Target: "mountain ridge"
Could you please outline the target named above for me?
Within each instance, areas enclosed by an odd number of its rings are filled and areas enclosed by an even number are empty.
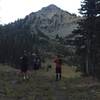
[[[77,16],[78,15],[72,14],[70,13],[61,9],[55,5],[52,4],[46,7],[44,7],[40,10],[36,12],[32,12],[32,13],[26,16],[24,20],[25,20],[25,24],[30,24],[31,22],[30,29],[31,33],[33,34],[37,34],[37,32],[36,27],[46,35],[48,35],[50,37],[55,37],[56,33],[57,34],[63,37],[64,37],[72,33],[73,29],[77,27],[77,21],[81,18]]]

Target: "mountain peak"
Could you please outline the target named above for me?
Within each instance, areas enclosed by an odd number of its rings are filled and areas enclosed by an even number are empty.
[[[56,11],[60,11],[61,9],[55,5],[53,4],[48,5],[47,7],[43,7],[42,10],[43,11],[52,11],[50,12],[54,11],[52,12]]]
[[[49,9],[60,9],[60,8],[53,4],[51,4],[45,8]]]
[[[76,15],[76,17],[69,13],[70,12],[65,11],[53,4],[51,4],[46,7],[44,7],[35,13],[31,13],[26,19],[25,23],[29,23],[31,27],[30,29],[33,34],[43,33],[48,36],[52,38],[57,34],[60,36],[64,37],[65,36],[72,33],[73,29],[75,29],[77,26],[77,21],[78,19]]]

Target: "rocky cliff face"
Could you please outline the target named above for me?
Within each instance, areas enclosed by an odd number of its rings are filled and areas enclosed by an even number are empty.
[[[60,36],[64,37],[72,33],[73,29],[75,29],[77,26],[77,21],[81,18],[74,15],[75,14],[70,14],[69,12],[61,10],[61,9],[54,5],[50,5],[48,6],[43,8],[37,12],[31,13],[31,14],[26,16],[24,20],[26,25],[30,24],[30,28],[31,34],[38,34],[36,33],[40,32],[50,37],[56,37],[54,36],[58,34]]]

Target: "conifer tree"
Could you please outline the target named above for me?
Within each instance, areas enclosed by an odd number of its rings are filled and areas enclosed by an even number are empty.
[[[76,40],[81,41],[80,44],[76,44],[78,49],[77,50],[76,52],[80,55],[80,60],[81,64],[80,62],[81,71],[86,74],[90,75],[91,74],[93,75],[94,73],[95,63],[94,59],[95,61],[95,41],[94,43],[95,39],[95,23],[96,13],[97,15],[96,11],[95,2],[97,1],[93,0],[83,0],[81,3],[80,14],[82,14],[83,18],[80,22],[78,22],[79,25],[77,30],[73,32],[80,35],[81,35],[81,37],[77,37],[79,38],[75,40],[78,41]]]

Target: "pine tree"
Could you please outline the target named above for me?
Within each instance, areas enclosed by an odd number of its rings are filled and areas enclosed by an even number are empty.
[[[90,74],[88,75],[92,74],[92,75],[94,74],[95,60],[95,49],[94,51],[95,45],[95,23],[96,13],[95,0],[85,0],[81,2],[81,6],[80,13],[81,14],[83,15],[83,19],[79,22],[78,21],[79,26],[77,30],[73,32],[78,34],[82,36],[80,37],[78,37],[78,41],[81,41],[80,44],[76,44],[78,48],[77,51],[79,53],[80,57],[80,60],[81,64],[80,62],[82,72],[86,73],[84,74]]]

